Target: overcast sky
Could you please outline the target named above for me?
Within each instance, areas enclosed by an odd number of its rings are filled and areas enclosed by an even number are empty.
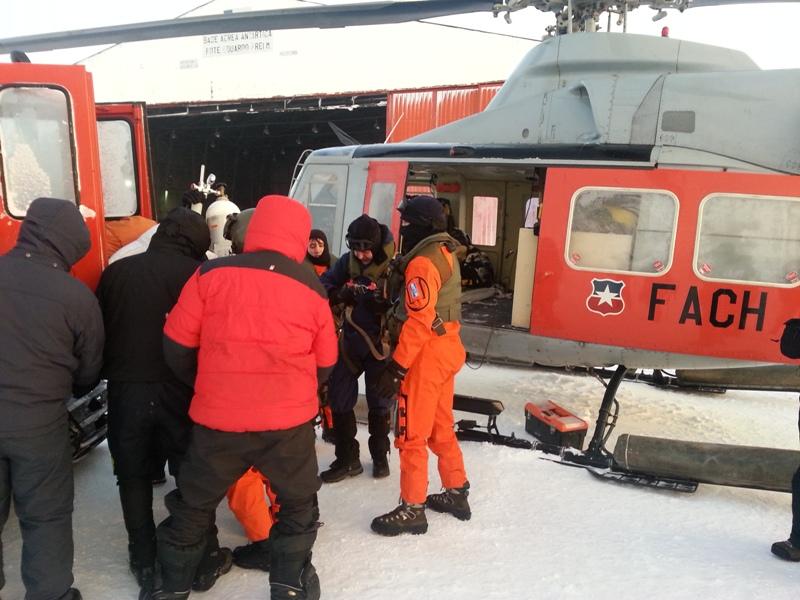
[[[659,36],[663,26],[669,26],[671,37],[736,48],[745,51],[763,68],[796,68],[800,66],[800,37],[796,32],[800,17],[800,3],[792,3],[691,9],[682,14],[670,10],[667,17],[655,23],[650,18],[656,13],[648,8],[641,8],[630,14],[628,31]],[[62,0],[6,0],[0,25],[0,38],[31,34],[171,18],[196,8],[195,14],[215,13],[215,4],[222,11],[221,0],[137,0],[133,2],[111,2],[107,0],[81,0],[77,2]],[[512,26],[501,19],[495,19],[488,13],[438,19],[442,23],[540,39],[546,25],[554,22],[554,17],[529,8],[514,14]],[[242,0],[234,5],[243,10],[295,7],[314,4],[308,0]],[[36,56],[37,62],[71,63],[86,57],[96,50],[85,48]],[[320,0],[317,4],[343,4],[366,0]],[[601,21],[604,30],[608,21],[604,15]],[[613,32],[621,29],[612,23]]]

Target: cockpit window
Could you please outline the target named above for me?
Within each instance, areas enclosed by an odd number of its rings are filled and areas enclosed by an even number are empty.
[[[694,268],[696,273],[701,279],[777,285],[792,287],[800,285],[800,233],[796,225],[800,222],[800,198],[775,197],[729,194],[712,194],[701,202]]]
[[[101,171],[105,214],[106,217],[124,217],[136,214],[138,204],[137,199],[138,195],[133,147],[133,132],[129,123],[123,119],[98,121],[97,125],[99,142]]]
[[[335,229],[337,207],[344,206],[348,169],[347,165],[334,165],[306,164],[298,181],[293,197],[307,206],[312,216],[312,227],[324,231],[329,240],[336,240]]]
[[[2,160],[3,198],[8,214],[23,219],[31,202],[38,197],[51,197],[76,202],[76,195],[70,115],[67,96],[63,90],[44,87],[8,87],[0,90],[0,160]]]
[[[582,188],[573,196],[570,220],[570,232],[567,244],[566,262],[573,268],[598,271],[627,272],[656,275],[668,270],[671,265],[677,219],[678,200],[668,191],[606,188]]]

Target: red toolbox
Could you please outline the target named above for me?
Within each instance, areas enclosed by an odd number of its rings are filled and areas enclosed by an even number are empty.
[[[534,437],[543,442],[560,446],[566,446],[581,449],[589,426],[585,421],[574,415],[567,410],[551,401],[546,401],[538,403],[526,403],[525,408],[525,430]]]

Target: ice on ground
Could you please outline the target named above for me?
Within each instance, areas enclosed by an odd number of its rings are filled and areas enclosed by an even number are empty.
[[[322,527],[313,553],[325,600],[462,600],[647,598],[652,599],[796,599],[800,582],[800,565],[780,561],[769,554],[770,543],[788,537],[791,515],[789,494],[701,485],[695,495],[637,488],[599,481],[582,470],[540,460],[536,452],[473,443],[461,443],[471,485],[472,520],[465,522],[429,511],[428,534],[385,539],[370,532],[370,519],[396,506],[399,488],[397,451],[391,457],[392,476],[383,480],[370,479],[365,426],[359,426],[365,475],[321,488],[320,499]],[[796,394],[732,391],[719,395],[660,390],[640,383],[623,382],[618,397],[623,407],[616,431],[693,440],[797,449],[797,398]],[[126,539],[107,447],[103,444],[76,466],[75,561],[76,584],[88,600],[137,598],[137,588],[127,569]],[[523,407],[526,402],[552,400],[593,424],[602,394],[600,382],[589,376],[485,366],[475,370],[464,367],[457,380],[457,392],[502,400],[507,410],[497,419],[501,432],[525,438]],[[268,597],[268,575],[234,568],[209,593],[191,595],[206,600],[249,600]],[[7,585],[1,593],[3,600],[19,600],[24,594],[19,575],[20,540],[16,524],[10,522],[4,533]],[[222,544],[236,546],[246,541],[223,501],[217,513]],[[323,469],[333,460],[333,447],[318,443],[319,464]],[[158,487],[154,504],[157,520],[166,516],[162,498],[170,485]],[[430,491],[440,488],[434,459],[430,461]]]

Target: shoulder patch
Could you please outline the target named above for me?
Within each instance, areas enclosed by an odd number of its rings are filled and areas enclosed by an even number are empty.
[[[429,287],[425,279],[421,277],[416,277],[407,282],[406,287],[406,305],[409,310],[414,311],[420,311],[427,307],[430,301],[430,296]]]

